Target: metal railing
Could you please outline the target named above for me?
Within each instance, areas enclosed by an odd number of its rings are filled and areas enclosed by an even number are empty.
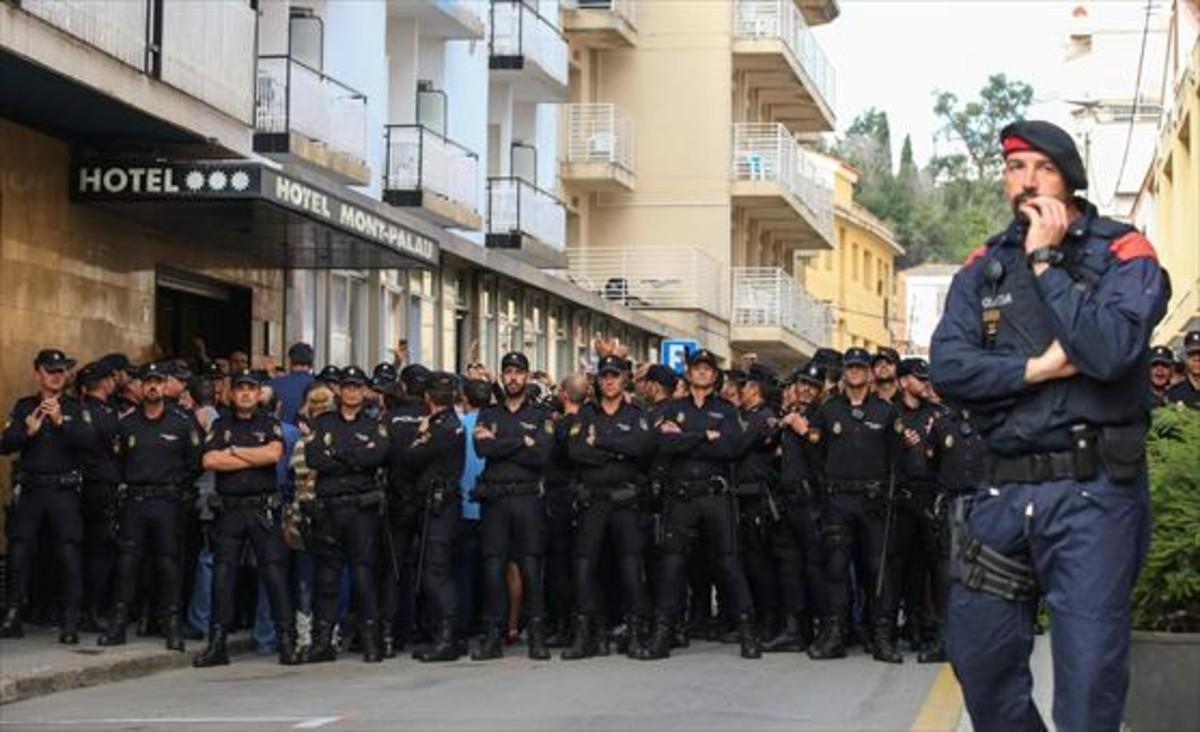
[[[836,79],[834,69],[805,22],[802,14],[793,0],[734,0],[734,34],[735,38],[752,40],[779,39],[791,52],[797,62],[831,110],[835,108]]]
[[[433,192],[478,213],[478,193],[477,178],[479,166],[478,155],[441,134],[422,125],[386,125],[385,130],[385,166],[384,189],[389,190],[421,190]]]
[[[553,78],[565,86],[568,82],[568,50],[567,41],[557,26],[521,0],[491,0],[490,53],[492,57],[523,57],[534,62]]]
[[[636,28],[636,18],[637,0],[560,0],[560,8],[576,10],[602,10],[610,12],[624,20],[631,27]]]
[[[807,211],[815,227],[828,239],[832,239],[833,223],[833,183],[831,173],[821,167],[813,155],[800,145],[789,131],[781,123],[734,123],[732,175],[734,181],[775,181],[796,198]]]
[[[814,298],[799,285],[791,274],[779,268],[761,267],[734,267],[732,271],[733,309],[733,324],[741,326],[763,326],[784,328],[818,346],[827,346],[831,343],[832,312],[829,306]]]
[[[599,162],[619,165],[628,171],[633,172],[633,125],[630,119],[620,114],[615,105],[610,103],[592,104],[565,104],[566,146],[565,161],[585,163]]]
[[[286,55],[268,55],[259,57],[256,91],[256,128],[259,132],[277,134],[295,131],[336,151],[346,153],[364,162],[367,158],[366,142],[367,100],[365,95]]]
[[[151,4],[146,0],[131,2],[96,2],[92,0],[21,0],[21,8],[84,42],[144,71],[150,67],[148,30]]]
[[[530,236],[548,247],[561,251],[564,246],[566,218],[565,206],[551,194],[520,178],[508,177],[504,178],[488,178],[489,209],[488,207],[488,234],[518,234]]]
[[[577,285],[606,299],[636,309],[701,310],[723,319],[729,312],[729,292],[723,264],[694,247],[609,247],[568,249],[568,278]]]

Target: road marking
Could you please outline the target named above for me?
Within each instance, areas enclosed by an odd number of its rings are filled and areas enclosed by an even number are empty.
[[[343,718],[339,716],[328,716],[326,717],[315,717],[300,723],[293,726],[293,729],[316,729],[338,721]]]
[[[15,720],[0,720],[0,727],[11,726],[54,726],[139,725],[151,724],[158,725],[189,725],[210,724],[214,725],[291,724],[293,729],[317,729],[341,720],[341,716],[302,717],[292,716],[290,717],[191,717],[169,718],[165,717],[133,718],[93,718],[54,720],[50,719]]]
[[[943,664],[911,727],[911,732],[955,732],[963,714],[964,704],[960,687],[949,664]]]

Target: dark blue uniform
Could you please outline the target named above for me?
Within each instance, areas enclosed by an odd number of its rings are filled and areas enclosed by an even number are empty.
[[[989,550],[968,561],[954,557],[956,581],[951,587],[948,649],[977,730],[1044,730],[1030,696],[1032,680],[1028,666],[1037,593],[1043,593],[1055,619],[1051,639],[1056,666],[1054,718],[1060,730],[1117,730],[1128,680],[1129,597],[1148,539],[1149,519],[1143,438],[1152,402],[1148,378],[1148,341],[1169,297],[1169,285],[1148,242],[1131,227],[1099,216],[1093,206],[1079,199],[1083,215],[1072,223],[1060,248],[1065,261],[1036,276],[1025,258],[1023,228],[1016,222],[978,251],[955,277],[932,346],[932,380],[943,397],[974,408],[989,451],[983,486],[975,495],[966,520],[956,525],[956,546],[967,536]],[[1025,383],[1026,360],[1041,353],[1056,339],[1080,373],[1032,387]]]
[[[116,558],[117,488],[121,479],[120,472],[118,433],[119,423],[117,410],[108,403],[89,395],[81,399],[81,415],[87,435],[80,457],[83,474],[82,501],[84,564],[84,598],[91,626],[98,625],[97,617],[108,602]]]

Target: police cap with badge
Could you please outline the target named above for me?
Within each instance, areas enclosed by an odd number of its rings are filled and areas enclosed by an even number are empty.
[[[71,369],[76,365],[76,360],[69,358],[62,350],[50,348],[39,351],[34,360],[34,367],[42,369],[46,371],[63,371]]]
[[[719,359],[714,353],[707,349],[702,348],[691,352],[687,358],[687,366],[690,367],[703,363],[710,365],[713,369],[719,369]]]
[[[896,366],[900,361],[899,353],[894,349],[889,347],[880,347],[871,360],[872,365],[878,361],[886,361]]]
[[[260,376],[253,371],[248,369],[237,372],[231,379],[231,383],[234,387],[243,385],[247,385],[257,387],[261,386],[262,382]]]
[[[530,367],[529,361],[525,354],[517,351],[506,353],[501,361],[501,371],[505,370],[509,368],[514,368],[522,372],[528,372]]]
[[[1151,366],[1158,365],[1165,365],[1172,368],[1175,362],[1175,354],[1169,346],[1156,346],[1151,349],[1150,358],[1149,362]]]
[[[350,385],[366,386],[370,383],[370,379],[364,370],[357,366],[351,365],[341,369],[339,385],[344,386]]]
[[[913,357],[901,360],[897,369],[898,376],[912,376],[923,381],[929,380],[929,364],[925,359]]]
[[[1185,335],[1184,342],[1184,353],[1190,355],[1200,351],[1200,331],[1190,331]]]
[[[330,385],[339,385],[342,376],[341,371],[337,366],[331,365],[327,365],[320,370],[316,377],[317,381]]]
[[[174,373],[172,365],[166,362],[158,361],[149,363],[142,367],[139,373],[139,377],[143,381],[157,380],[161,381],[165,380]]]
[[[597,375],[602,376],[610,374],[624,374],[627,370],[628,365],[625,359],[615,355],[610,354],[603,357],[599,360],[597,368]]]
[[[853,347],[846,350],[842,357],[842,367],[859,366],[864,366],[869,367],[872,363],[872,358],[870,353],[865,349],[858,347]]]
[[[795,371],[789,379],[789,383],[806,383],[815,386],[819,388],[825,386],[825,368],[814,360],[810,361]]]
[[[76,375],[77,382],[85,387],[94,385],[104,379],[112,376],[112,369],[102,360],[87,363],[80,368]]]
[[[674,390],[677,384],[679,378],[673,369],[663,364],[653,364],[647,370],[645,374],[645,380],[661,385],[664,389],[670,392]]]

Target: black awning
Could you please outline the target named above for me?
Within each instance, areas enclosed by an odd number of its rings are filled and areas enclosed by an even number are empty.
[[[440,248],[435,240],[396,221],[382,204],[362,196],[360,201],[309,180],[301,180],[256,162],[136,162],[124,161],[81,161],[72,165],[71,199],[92,204],[161,231],[191,246],[203,247],[214,255],[229,254],[231,261],[267,268],[406,268],[438,266]]]

